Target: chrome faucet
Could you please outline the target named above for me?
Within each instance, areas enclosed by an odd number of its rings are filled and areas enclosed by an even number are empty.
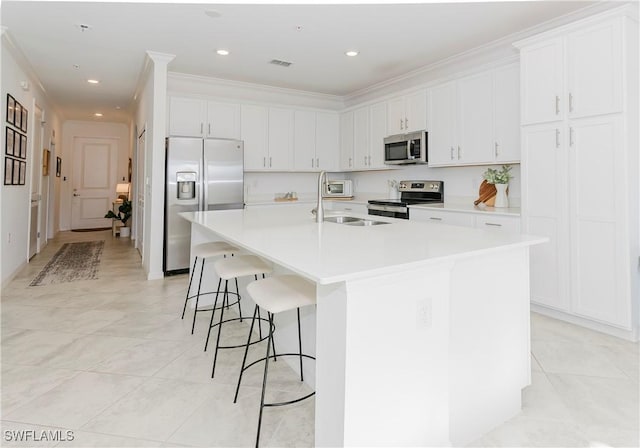
[[[321,224],[324,220],[324,213],[322,199],[323,188],[326,181],[326,171],[322,170],[319,174],[318,179],[317,204],[316,209],[316,222]]]

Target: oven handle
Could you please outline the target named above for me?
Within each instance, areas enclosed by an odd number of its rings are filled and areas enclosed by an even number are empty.
[[[407,207],[397,206],[391,206],[372,204],[368,204],[367,206],[368,210],[380,211],[391,212],[406,213],[407,211]]]

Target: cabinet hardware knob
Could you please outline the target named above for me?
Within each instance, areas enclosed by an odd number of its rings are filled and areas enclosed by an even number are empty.
[[[208,127],[208,135],[211,136],[211,125],[209,122]]]
[[[451,160],[454,160],[454,148],[453,145],[450,149],[451,151],[450,156]]]
[[[200,132],[202,135],[203,133],[203,124],[201,121]]]
[[[572,93],[569,93],[569,112],[573,112],[573,97]]]
[[[486,226],[490,226],[501,227],[502,225],[502,224],[487,222],[485,224]]]
[[[571,126],[569,129],[569,146],[573,146],[574,144],[574,140],[573,136],[574,134],[574,130]]]
[[[271,169],[272,165],[272,157],[269,157],[269,166]]]
[[[266,157],[263,157],[263,167],[266,167]]]
[[[498,146],[499,146],[497,142],[495,142],[495,157],[497,158],[499,155]]]
[[[400,122],[400,129],[403,130],[403,120],[401,117]]]
[[[314,160],[312,157],[311,162],[312,169],[314,166]]]
[[[555,130],[556,140],[556,148],[559,148],[560,146],[560,130],[558,129]]]
[[[458,161],[461,157],[460,152],[460,146],[458,146],[457,149],[457,155]]]
[[[555,103],[556,115],[559,115],[560,111],[559,107],[559,103],[560,99],[558,95],[556,95],[555,98]]]
[[[435,217],[431,217],[428,219],[433,220],[441,221],[442,219],[443,218]]]
[[[405,118],[405,130],[409,129],[408,128],[408,118]]]

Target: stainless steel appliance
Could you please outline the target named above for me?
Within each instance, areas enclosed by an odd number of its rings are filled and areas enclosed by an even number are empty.
[[[238,140],[171,137],[166,140],[165,227],[164,242],[164,257],[163,268],[166,276],[189,271],[190,247],[190,223],[177,215],[181,212],[232,209],[240,209],[244,207],[244,199],[243,142]]]
[[[432,203],[444,203],[444,181],[403,180],[399,184],[399,190],[401,193],[401,199],[392,199],[368,200],[368,214],[382,216],[405,219],[409,219],[409,205]]]
[[[391,136],[384,139],[384,155],[385,159],[384,163],[392,165],[401,164],[424,164],[428,162],[427,155],[427,131],[416,132]]]
[[[329,180],[324,183],[323,197],[352,197],[353,195],[352,180]]]

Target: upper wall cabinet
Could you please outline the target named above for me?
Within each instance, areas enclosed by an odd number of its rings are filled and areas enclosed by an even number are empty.
[[[421,90],[412,94],[392,99],[387,102],[387,135],[392,135],[424,130],[427,128],[427,97],[426,90]]]
[[[565,118],[578,118],[622,111],[623,59],[623,36],[622,21],[614,20],[583,28],[559,37],[553,37],[529,44],[521,49],[522,85],[522,125],[559,121]]]
[[[445,83],[429,90],[429,107],[430,125],[428,129],[429,166],[478,165],[500,163],[516,163],[520,160],[518,81],[519,73],[517,63]]]
[[[169,136],[182,136],[220,138],[231,138],[236,139],[240,138],[240,104],[235,104],[209,101],[191,98],[171,97],[169,104]]]
[[[339,119],[337,113],[331,113],[307,111],[295,111],[294,118],[294,161],[293,170],[299,171],[338,170],[339,133]]]
[[[384,150],[383,141],[387,133],[387,103],[381,102],[341,114],[341,126],[340,130],[341,138],[341,148],[340,167],[344,170],[374,170],[389,169],[390,167],[384,164]]]

